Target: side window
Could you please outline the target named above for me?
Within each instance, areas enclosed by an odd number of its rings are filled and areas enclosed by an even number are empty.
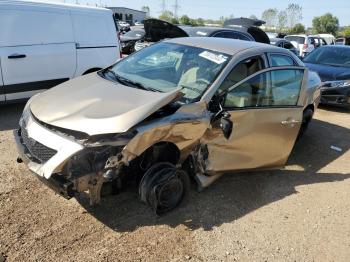
[[[304,72],[303,70],[286,69],[288,70],[281,70],[271,71],[271,91],[269,94],[268,105],[277,106],[293,106],[297,105],[298,100],[303,78]]]
[[[226,31],[224,32],[220,32],[215,34],[214,37],[227,38],[233,39],[237,39],[241,40],[250,41],[249,37],[248,37],[241,33],[232,31]]]
[[[258,56],[257,57],[253,57],[242,61],[235,66],[223,82],[220,87],[219,90],[223,91],[230,87],[234,85],[251,75],[263,69],[264,69],[264,62],[262,58]]]
[[[213,37],[226,38],[225,36],[225,32],[221,32],[217,33],[214,35],[213,36]]]
[[[224,104],[224,108],[234,108],[257,107],[269,107],[292,106],[296,106],[298,101],[300,91],[304,73],[303,70],[285,69],[275,69],[275,70],[262,73],[251,78],[244,82],[227,93]]]
[[[291,66],[295,65],[295,64],[294,60],[290,57],[286,55],[274,54],[270,54],[271,66],[272,67],[287,66]]]
[[[250,39],[248,37],[241,33],[231,32],[227,33],[231,36],[229,38],[244,40],[246,41],[250,41]]]
[[[292,44],[288,42],[284,42],[284,48],[289,49],[294,49],[294,48],[293,44]]]

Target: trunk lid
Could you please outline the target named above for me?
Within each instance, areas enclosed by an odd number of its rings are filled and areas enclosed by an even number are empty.
[[[184,37],[188,37],[188,34],[183,30],[179,27],[177,26],[162,20],[156,19],[148,19],[144,21],[145,36],[145,40],[151,42],[157,42],[164,39],[171,38]]]

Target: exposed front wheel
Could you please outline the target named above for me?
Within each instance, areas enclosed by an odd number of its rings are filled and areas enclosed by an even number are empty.
[[[179,206],[187,194],[189,189],[190,181],[187,173],[168,162],[161,162],[163,163],[158,163],[150,167],[144,175],[140,183],[139,188],[139,194],[141,201],[147,204],[154,210],[157,215],[160,215],[170,211]]]

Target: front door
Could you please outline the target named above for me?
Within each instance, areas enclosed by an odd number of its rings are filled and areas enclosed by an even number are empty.
[[[206,145],[206,154],[207,158],[205,162],[207,173],[218,172],[277,167],[283,166],[286,162],[295,142],[299,131],[302,118],[303,107],[298,102],[302,86],[304,74],[304,69],[295,67],[285,67],[281,68],[267,69],[246,78],[230,88],[223,95],[223,109],[230,114],[227,116],[232,123],[232,131],[226,139],[223,133],[221,125],[221,119],[215,120],[212,124],[212,129],[208,131],[201,142],[201,144]]]

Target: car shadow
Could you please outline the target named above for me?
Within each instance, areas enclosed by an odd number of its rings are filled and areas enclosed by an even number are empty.
[[[139,202],[136,192],[131,190],[114,196],[103,198],[101,204],[95,207],[90,207],[86,196],[81,196],[77,198],[84,208],[97,219],[112,229],[119,232],[128,232],[133,231],[140,227],[155,225],[167,225],[173,227],[184,225],[190,230],[201,228],[205,230],[210,230],[224,223],[228,223],[240,218],[253,211],[271,203],[278,201],[297,193],[297,186],[342,181],[350,178],[350,174],[332,173],[320,173],[319,170],[338,158],[350,148],[350,131],[346,128],[318,120],[313,120],[305,136],[296,143],[290,157],[286,168],[279,170],[235,174],[224,176],[215,183],[201,193],[192,189],[185,204],[164,216],[158,217],[145,205]],[[341,152],[330,149],[331,144],[343,149]]]
[[[19,120],[23,110],[25,103],[18,103],[20,104],[16,104],[2,105],[0,107],[0,131],[5,131],[14,129],[18,127]]]
[[[328,111],[331,111],[339,113],[350,113],[350,107],[348,108],[339,106],[329,105],[319,104],[318,108]]]

